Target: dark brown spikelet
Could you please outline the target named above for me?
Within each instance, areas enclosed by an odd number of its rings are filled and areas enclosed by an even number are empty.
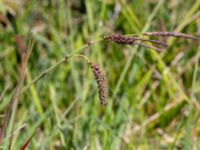
[[[175,32],[147,32],[142,35],[153,36],[171,36],[175,37],[186,38],[194,40],[200,40],[198,37],[195,37],[187,34]]]
[[[131,45],[135,43],[135,38],[131,37],[129,37],[117,34],[112,34],[114,35],[109,35],[104,37],[105,40],[106,38],[106,40],[114,42],[120,44],[126,44]]]
[[[116,34],[112,34],[114,35],[109,35],[104,37],[104,39],[110,41],[114,42],[118,44],[129,45],[139,45],[145,47],[151,48],[155,50],[157,50],[159,49],[154,47],[149,46],[145,46],[145,44],[136,43],[138,42],[136,41],[148,42],[158,45],[159,45],[165,48],[169,46],[163,42],[159,41],[146,39],[134,37],[133,36],[129,37],[131,36],[127,36]],[[160,49],[158,50],[160,51],[162,50]]]
[[[107,97],[106,84],[105,79],[103,73],[97,65],[92,63],[89,63],[91,66],[93,73],[94,76],[98,86],[99,99],[102,106],[105,106],[107,103]]]

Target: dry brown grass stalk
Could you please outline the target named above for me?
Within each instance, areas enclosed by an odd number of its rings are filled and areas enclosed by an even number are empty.
[[[147,32],[142,35],[151,36],[170,36],[184,38],[195,40],[200,40],[198,37],[195,37],[187,34],[175,32]]]

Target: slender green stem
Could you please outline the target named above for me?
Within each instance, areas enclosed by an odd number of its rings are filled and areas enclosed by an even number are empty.
[[[93,41],[90,42],[86,44],[80,48],[76,50],[67,56],[68,58],[78,53],[79,53],[84,49],[88,47],[89,47],[89,46],[102,41],[103,40],[101,37],[100,39]]]
[[[41,73],[27,85],[23,88],[22,93],[24,93],[29,87],[35,83],[40,79],[51,71],[55,68],[60,64],[64,62],[66,59],[65,57],[63,58],[57,62],[53,65],[48,68]]]
[[[76,50],[67,56],[65,56],[60,60],[48,68],[46,69],[41,73],[27,85],[23,88],[21,93],[23,93],[28,89],[29,89],[30,86],[34,84],[39,80],[46,75],[51,71],[55,69],[57,66],[66,61],[70,58],[72,58],[74,56],[81,57],[85,59],[89,62],[90,62],[88,58],[85,56],[80,54],[78,54],[86,48],[92,45],[93,44],[97,43],[103,40],[104,39],[97,39],[99,40],[92,41],[84,45],[80,48]]]
[[[9,86],[7,85],[0,95],[0,102],[9,88]]]
[[[72,56],[74,57],[78,57],[82,58],[88,62],[89,63],[90,62],[89,58],[84,55],[79,54],[75,54],[75,55]]]

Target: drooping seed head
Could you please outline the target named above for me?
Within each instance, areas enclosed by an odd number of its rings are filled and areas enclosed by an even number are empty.
[[[97,65],[90,62],[89,65],[90,63],[93,73],[94,77],[97,83],[98,88],[99,98],[101,105],[103,106],[107,104],[107,97],[106,84],[105,79],[103,73]]]

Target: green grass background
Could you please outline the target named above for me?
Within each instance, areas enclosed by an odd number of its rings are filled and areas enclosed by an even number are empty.
[[[91,69],[83,59],[75,57],[66,62],[59,65],[21,94],[18,108],[13,141],[11,148],[13,150],[19,149],[31,135],[35,133],[27,149],[36,150],[71,149],[84,150],[88,149],[95,150],[128,150],[137,149],[141,150],[174,149],[196,150],[200,149],[200,53],[199,42],[184,39],[168,38],[169,47],[160,53],[150,49],[134,46],[124,46],[104,41],[93,44],[82,53],[99,66],[104,73],[107,81],[108,97],[108,104],[105,108],[100,106],[97,87]],[[5,28],[0,25],[0,94],[7,88],[5,93],[0,101],[0,125],[2,126],[4,115],[7,110],[9,101],[13,91],[19,79],[17,68],[16,45],[14,37],[18,34],[24,36],[24,42],[28,44],[30,30],[34,32],[33,38],[35,43],[28,63],[27,75],[23,86],[27,85],[44,70],[53,65],[65,56],[80,48],[88,42],[100,39],[113,32],[127,35],[132,34],[139,35],[143,32],[160,31],[173,31],[186,33],[196,36],[200,35],[200,22],[199,18],[200,0],[84,0],[21,0],[19,1],[0,1],[0,13],[5,14],[7,9],[12,9],[16,14],[16,29],[10,24]],[[11,117],[8,123],[0,149],[7,149],[13,121]]]

